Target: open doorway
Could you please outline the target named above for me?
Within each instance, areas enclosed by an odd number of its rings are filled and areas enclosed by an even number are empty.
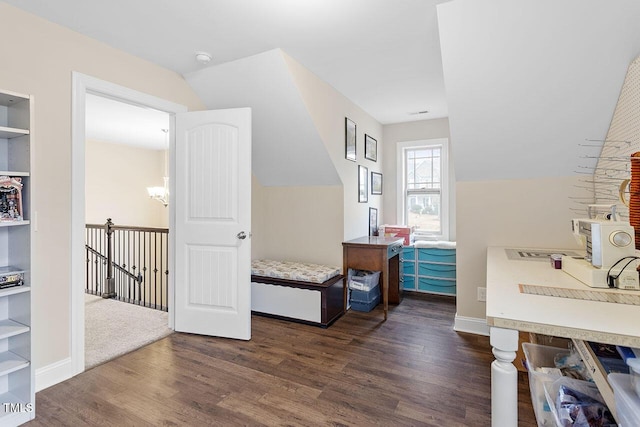
[[[87,173],[85,164],[86,160],[87,120],[86,114],[87,98],[93,95],[131,105],[163,112],[171,116],[168,136],[170,148],[169,153],[173,150],[173,114],[186,112],[186,107],[120,86],[78,73],[73,73],[72,130],[72,207],[71,211],[72,233],[72,309],[70,326],[71,340],[71,376],[85,370],[85,296],[86,271],[85,234],[86,224],[86,197],[85,186]],[[173,327],[172,299],[173,285],[169,274],[168,293],[168,326]],[[173,215],[173,207],[169,204],[168,209],[170,229]],[[168,171],[170,187],[172,172],[171,157],[170,154]],[[171,255],[168,260],[168,269],[170,272],[173,261]],[[141,184],[143,188],[149,185],[159,185],[154,182]],[[117,164],[113,169],[113,173],[119,173]],[[163,176],[158,176],[156,180],[161,180]]]
[[[167,336],[171,331],[168,326],[168,229],[169,225],[168,204],[168,162],[170,115],[165,112],[130,104],[88,92],[85,105],[85,214],[86,226],[85,335],[85,370]]]

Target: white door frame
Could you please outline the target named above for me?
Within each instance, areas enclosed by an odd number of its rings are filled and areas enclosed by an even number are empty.
[[[71,377],[84,371],[84,349],[85,345],[84,326],[85,314],[84,310],[85,234],[85,118],[86,94],[90,93],[112,98],[127,103],[147,107],[166,112],[173,115],[187,111],[187,107],[118,85],[76,72],[72,72],[72,105],[71,188],[71,285],[70,289],[71,301],[70,337]],[[169,318],[172,324],[173,275],[169,274]],[[174,228],[174,206],[169,204],[169,229]],[[175,138],[172,119],[172,131],[170,137],[170,160],[173,156]],[[174,170],[170,168],[170,182],[173,187]],[[169,271],[172,271],[173,258],[170,250]]]

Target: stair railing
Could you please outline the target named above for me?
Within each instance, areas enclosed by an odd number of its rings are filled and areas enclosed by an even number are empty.
[[[88,293],[165,311],[168,311],[168,228],[159,228],[120,226],[114,225],[110,218],[105,224],[87,224],[85,241],[86,253],[86,281],[85,292]]]

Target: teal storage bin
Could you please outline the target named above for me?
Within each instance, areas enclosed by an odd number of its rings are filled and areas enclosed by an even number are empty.
[[[418,248],[418,258],[417,256],[418,261],[425,261],[443,263],[447,263],[456,264],[456,249],[423,248]]]
[[[456,282],[453,280],[439,279],[420,277],[418,280],[418,290],[423,291],[443,294],[452,295],[456,295]]]
[[[415,276],[406,276],[406,274],[403,278],[403,289],[406,290],[416,290]]]
[[[418,270],[418,275],[422,276],[439,277],[456,279],[456,266],[454,265],[433,264],[425,263],[419,263]]]
[[[413,247],[409,247],[405,246],[404,248],[403,246],[403,250],[402,254],[404,261],[415,261],[416,257],[415,256],[415,248]]]
[[[406,275],[415,275],[415,262],[405,262],[407,261],[403,262],[403,274]]]

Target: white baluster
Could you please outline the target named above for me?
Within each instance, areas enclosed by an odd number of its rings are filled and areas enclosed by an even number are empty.
[[[518,347],[518,331],[514,330],[490,327],[490,342],[493,348],[493,353],[496,359],[492,362],[491,369],[491,395],[492,427],[517,427],[518,420],[517,393],[517,384],[518,372],[512,362],[515,358]]]

